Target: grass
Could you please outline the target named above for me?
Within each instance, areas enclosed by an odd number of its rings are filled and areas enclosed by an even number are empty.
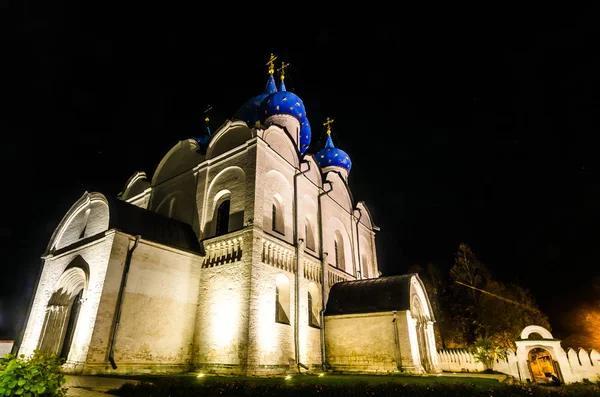
[[[478,387],[502,386],[504,384],[493,378],[486,378],[471,376],[454,376],[445,373],[440,376],[396,375],[365,375],[343,374],[327,374],[323,376],[304,374],[291,375],[287,380],[285,375],[266,377],[228,376],[205,374],[201,377],[197,377],[198,373],[193,374],[116,376],[115,377],[149,382],[168,379],[187,382],[194,384],[203,384],[207,385],[232,382],[246,382],[258,385],[320,385],[324,386],[335,385],[350,385],[359,383],[366,384],[383,384],[388,383],[424,385],[433,384],[471,384]]]

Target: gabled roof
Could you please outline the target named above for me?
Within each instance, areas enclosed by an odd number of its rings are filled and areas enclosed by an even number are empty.
[[[335,315],[410,310],[411,279],[417,274],[415,272],[410,274],[382,277],[364,280],[350,281],[337,283],[333,285],[330,291],[324,315]]]

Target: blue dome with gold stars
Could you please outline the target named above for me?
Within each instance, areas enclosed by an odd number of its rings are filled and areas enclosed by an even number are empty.
[[[266,97],[262,102],[260,108],[261,115],[264,120],[273,115],[282,114],[287,114],[296,118],[302,124],[306,119],[306,113],[304,105],[301,99],[295,94],[289,91],[286,91],[283,81],[281,83],[280,90]]]
[[[262,94],[255,96],[244,103],[240,109],[236,113],[235,117],[240,119],[246,122],[250,126],[254,126],[257,121],[260,121],[261,117],[260,111],[260,106],[264,99],[270,95],[277,92],[276,84],[274,80],[272,73],[268,80],[264,91]]]
[[[341,167],[345,169],[349,172],[352,166],[352,163],[347,153],[342,150],[335,147],[330,136],[329,132],[327,139],[324,149],[320,150],[316,155],[316,159],[319,164],[322,168],[333,166]]]
[[[309,121],[306,117],[303,123],[302,121],[302,123],[299,135],[300,135],[300,154],[304,154],[308,148],[310,144],[312,135]]]

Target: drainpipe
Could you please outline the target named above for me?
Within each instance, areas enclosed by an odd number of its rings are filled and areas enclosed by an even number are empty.
[[[361,261],[360,242],[359,227],[358,227],[360,220],[362,216],[362,212],[360,208],[356,208],[354,209],[359,211],[359,215],[357,219],[356,220],[356,230],[357,240],[356,245],[357,243],[358,259],[358,271],[359,275],[358,279],[362,279],[362,265]]]
[[[395,356],[397,365],[397,369],[402,372],[402,360],[400,347],[399,338],[396,320],[397,320],[397,315],[396,311],[393,311],[393,318],[392,323],[394,335],[395,348]]]
[[[320,313],[321,325],[321,342],[322,364],[322,370],[327,372],[325,340],[325,322],[324,318],[325,302],[325,295],[326,266],[328,254],[323,251],[324,247],[322,217],[322,210],[321,197],[328,194],[333,188],[332,184],[329,180],[324,182],[331,188],[328,190],[323,189],[324,191],[318,194],[318,225],[319,233],[320,253],[322,257],[321,264],[322,275],[321,282],[322,308]]]
[[[297,369],[300,374],[301,371],[300,367],[307,369],[309,368],[300,362],[299,339],[299,303],[300,295],[299,291],[300,287],[300,253],[304,240],[298,238],[298,198],[297,177],[306,173],[310,170],[310,163],[307,161],[302,161],[298,169],[299,170],[302,164],[307,164],[308,168],[305,170],[294,174],[294,195],[293,238],[296,254],[296,266],[295,289],[295,307],[294,334],[295,354],[295,358],[297,365]]]
[[[119,325],[122,306],[122,302],[132,256],[134,251],[137,247],[141,236],[136,234],[135,239],[133,246],[127,251],[127,253],[124,265],[123,275],[121,281],[119,292],[117,299],[116,307],[116,311],[109,343],[109,355],[108,359],[113,369],[118,369],[114,359],[114,349],[118,327]]]

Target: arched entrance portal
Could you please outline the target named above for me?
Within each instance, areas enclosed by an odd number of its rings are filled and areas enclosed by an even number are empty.
[[[416,329],[418,348],[421,364],[426,372],[430,372],[432,370],[432,366],[427,335],[427,330],[428,320],[425,316],[419,299],[415,296],[413,299],[413,317],[416,321],[415,325]]]
[[[537,347],[530,350],[528,354],[527,361],[532,381],[540,384],[554,383],[559,383],[560,375],[557,362],[552,357],[551,353],[547,350],[541,347]]]
[[[38,349],[43,352],[56,354],[67,360],[75,333],[81,305],[84,296],[87,289],[87,273],[82,267],[74,266],[67,269],[61,276],[58,281],[57,286],[48,303],[46,310],[45,320],[42,329],[39,342]]]

